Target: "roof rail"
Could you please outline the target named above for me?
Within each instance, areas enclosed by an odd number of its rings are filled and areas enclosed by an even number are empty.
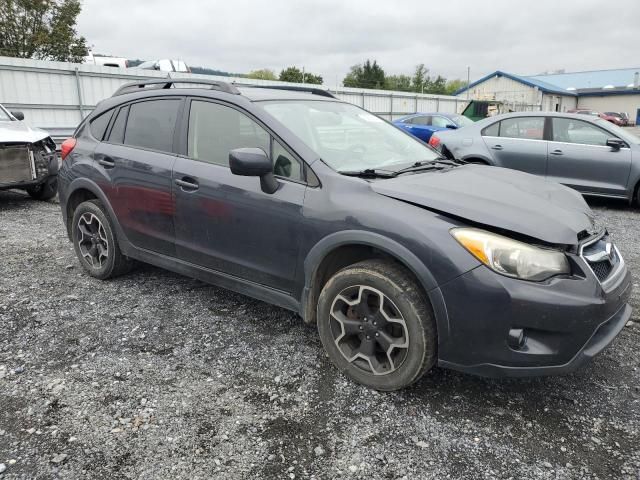
[[[316,95],[337,99],[330,91],[315,87],[290,86],[282,85],[241,85],[244,87],[260,88],[269,89],[285,90],[292,91],[307,92]]]
[[[240,94],[239,90],[231,84],[224,82],[205,79],[179,78],[171,78],[169,79],[164,79],[148,80],[128,83],[121,86],[112,96],[117,96],[145,89],[149,86],[152,86],[149,88],[164,89],[169,89],[176,84],[188,84],[205,85],[210,86],[210,89],[238,95]]]

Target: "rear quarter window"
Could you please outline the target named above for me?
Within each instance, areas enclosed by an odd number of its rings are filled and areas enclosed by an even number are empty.
[[[500,122],[496,122],[482,130],[482,136],[489,136],[498,137],[499,135],[500,126]]]
[[[113,114],[113,109],[102,114],[94,119],[90,123],[90,131],[92,136],[96,139],[100,141],[104,139],[105,134],[110,121]]]

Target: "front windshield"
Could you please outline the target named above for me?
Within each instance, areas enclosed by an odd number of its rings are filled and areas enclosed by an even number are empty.
[[[468,126],[474,124],[472,120],[465,116],[461,115],[457,116],[454,116],[453,119],[459,127],[463,127]]]
[[[368,169],[395,170],[420,162],[436,160],[439,156],[434,150],[376,116],[354,105],[327,101],[265,101],[260,105],[295,134],[326,163],[336,171],[360,171]]]
[[[640,138],[632,133],[628,130],[620,127],[606,120],[599,118],[595,120],[595,123],[602,127],[611,132],[621,139],[633,144],[640,144]]]
[[[0,121],[10,121],[11,119],[11,118],[8,113],[4,110],[4,109],[0,104]]]

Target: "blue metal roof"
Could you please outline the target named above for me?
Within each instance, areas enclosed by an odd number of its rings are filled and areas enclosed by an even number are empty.
[[[532,87],[538,87],[543,93],[559,94],[571,96],[578,96],[582,94],[578,90],[589,89],[601,89],[606,86],[621,87],[627,87],[634,83],[635,73],[640,71],[640,67],[614,70],[600,70],[568,73],[548,74],[525,76],[512,74],[498,70],[470,84],[469,89],[489,79],[497,76],[511,79]],[[453,94],[457,95],[466,91],[468,87],[463,87]],[[607,88],[600,93],[607,96]]]
[[[550,83],[561,89],[573,88],[577,89],[602,88],[606,86],[621,87],[627,87],[633,84],[636,72],[640,72],[640,67],[631,68],[612,70],[602,70],[578,72],[551,74],[529,76],[525,78],[538,80]]]

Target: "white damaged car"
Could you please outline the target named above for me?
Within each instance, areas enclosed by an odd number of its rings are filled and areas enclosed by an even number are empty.
[[[20,112],[9,112],[0,104],[0,190],[13,189],[25,189],[34,199],[45,200],[53,198],[57,192],[57,178],[59,167],[59,156],[56,150],[56,145],[47,132],[43,130],[32,128],[22,121],[25,116]]]

